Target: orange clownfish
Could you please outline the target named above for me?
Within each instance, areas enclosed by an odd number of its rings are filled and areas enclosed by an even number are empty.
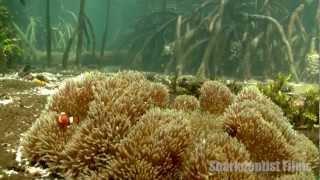
[[[68,115],[64,112],[60,113],[60,114],[58,118],[58,122],[57,120],[59,126],[62,128],[66,128],[69,124],[70,126],[70,121]]]
[[[80,119],[79,121],[79,118],[70,116],[70,118],[65,112],[61,112],[59,116],[57,121],[59,126],[62,128],[66,128],[67,127],[73,123],[75,123],[73,122],[79,123]]]

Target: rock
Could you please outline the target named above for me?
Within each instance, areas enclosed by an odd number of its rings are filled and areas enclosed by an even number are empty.
[[[18,173],[18,172],[14,170],[8,170],[6,169],[2,171],[9,177],[13,175],[19,174]]]
[[[9,98],[11,99],[0,99],[0,105],[7,105],[13,103],[13,99]]]
[[[39,167],[26,167],[25,171],[29,174],[33,176],[36,176],[47,177],[51,174],[48,172],[48,170],[43,169]]]
[[[32,74],[29,74],[25,76],[22,78],[29,81],[32,81],[34,78]]]

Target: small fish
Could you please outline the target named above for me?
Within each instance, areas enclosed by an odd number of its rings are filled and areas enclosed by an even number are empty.
[[[71,116],[70,118],[69,116],[69,123],[70,125],[74,123],[79,123],[80,121],[81,120],[77,117],[75,117]]]
[[[63,128],[67,128],[69,126],[74,123],[78,123],[77,124],[81,121],[80,120],[78,117],[68,116],[65,112],[61,112],[58,118],[57,122],[59,126],[59,127]]]
[[[59,127],[64,128],[68,128],[66,127],[70,125],[70,121],[68,116],[65,112],[61,112],[58,118],[57,122],[59,126]]]
[[[31,81],[39,86],[45,86],[47,83],[44,81],[40,80],[36,78]]]

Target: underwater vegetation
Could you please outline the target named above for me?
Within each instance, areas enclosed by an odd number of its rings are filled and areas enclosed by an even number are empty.
[[[320,88],[317,86],[310,88],[305,92],[299,95],[293,92],[293,87],[289,83],[290,78],[292,77],[279,74],[274,80],[266,84],[260,83],[258,87],[262,93],[268,97],[284,111],[286,117],[288,117],[295,127],[303,126],[305,125],[312,128],[315,125],[319,123],[319,112],[320,92]]]
[[[245,88],[237,94],[233,94],[226,86],[221,83],[213,81],[206,81],[201,87],[199,99],[193,96],[187,95],[174,96],[166,86],[149,81],[141,73],[129,71],[107,76],[101,73],[86,73],[74,79],[67,80],[51,98],[42,114],[22,137],[21,145],[23,154],[32,164],[49,168],[53,172],[69,179],[235,179],[268,179],[272,178],[285,179],[315,179],[313,172],[291,172],[285,171],[260,173],[256,172],[218,172],[211,169],[212,162],[258,162],[291,161],[308,163],[312,169],[318,167],[319,157],[319,152],[316,146],[307,138],[293,129],[289,121],[280,108],[256,88]]]
[[[6,7],[0,4],[0,73],[4,73],[5,69],[8,67],[12,66],[17,59],[21,57],[23,52],[22,48],[20,44],[20,41],[16,36],[15,32],[12,27],[10,14],[9,13]]]

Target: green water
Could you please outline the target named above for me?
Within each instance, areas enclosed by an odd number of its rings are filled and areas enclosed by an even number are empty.
[[[78,54],[84,54],[91,51],[92,57],[85,56],[81,59],[93,59],[89,63],[98,64],[96,60],[103,50],[111,52],[111,58],[101,56],[100,59],[110,60],[112,64],[122,65],[126,68],[165,73],[191,74],[211,78],[227,77],[233,79],[264,79],[273,78],[280,73],[291,74],[295,81],[317,82],[319,69],[319,21],[320,13],[318,1],[312,0],[303,1],[293,0],[270,1],[254,0],[230,0],[226,1],[218,0],[201,1],[191,0],[186,1],[172,0],[133,0],[127,1],[105,0],[86,0],[84,6],[85,22],[82,31],[82,37]],[[79,21],[80,0],[20,0],[1,0],[1,4],[8,8],[12,19],[26,36],[27,40],[35,49],[45,53],[48,48],[48,25],[46,21],[50,20],[51,32],[51,46],[52,54],[56,53],[61,54],[52,59],[61,65],[62,53],[66,52],[68,42],[74,33],[76,33],[70,52],[70,60],[74,59],[76,52],[79,36],[77,32]],[[50,2],[50,19],[46,15],[46,2]],[[47,56],[43,56],[23,59],[39,59],[44,62]],[[87,61],[81,65],[88,65]],[[102,62],[99,66],[106,65]],[[106,41],[103,43],[104,36]]]

